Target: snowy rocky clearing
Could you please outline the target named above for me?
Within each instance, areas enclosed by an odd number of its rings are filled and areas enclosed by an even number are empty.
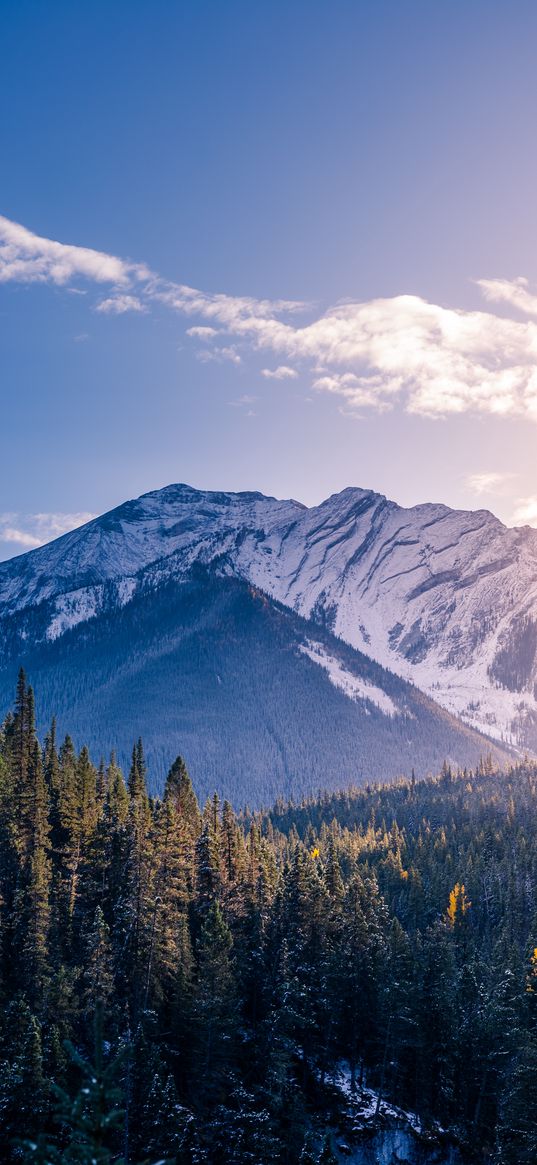
[[[403,1110],[383,1099],[379,1099],[379,1093],[364,1085],[355,1084],[353,1089],[350,1067],[343,1062],[331,1083],[345,1097],[347,1133],[334,1137],[334,1150],[341,1162],[347,1162],[351,1165],[464,1165],[460,1152],[438,1125],[426,1129],[418,1116],[414,1113]]]

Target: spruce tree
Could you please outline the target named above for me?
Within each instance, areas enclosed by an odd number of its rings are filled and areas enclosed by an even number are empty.
[[[28,763],[28,805],[27,814],[29,838],[27,852],[21,864],[19,888],[15,904],[19,959],[19,983],[24,985],[31,1005],[41,1010],[48,970],[50,911],[50,896],[52,869],[49,857],[50,834],[48,793],[44,775],[39,745],[35,740]]]
[[[233,1065],[233,1045],[236,992],[231,954],[232,936],[217,902],[213,902],[209,908],[202,927],[197,952],[197,971],[193,1007],[195,1054],[193,1062],[193,1072],[197,1094],[201,1103],[207,1104],[222,1098],[225,1080]]]
[[[67,1143],[62,1151],[62,1159],[66,1165],[109,1165],[114,1160],[118,1160],[117,1150],[121,1142],[124,1119],[123,1097],[120,1081],[123,1059],[122,1055],[107,1060],[103,1032],[103,1004],[97,1003],[94,1021],[94,1048],[91,1060],[80,1054],[72,1044],[67,1045],[74,1066],[78,1071],[81,1081],[80,1087],[74,1096],[61,1089],[57,1089],[57,1120],[62,1130],[66,1129],[68,1133]]]

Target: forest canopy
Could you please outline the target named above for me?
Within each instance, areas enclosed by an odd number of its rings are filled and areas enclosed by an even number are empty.
[[[0,1152],[4,1161],[221,1162],[225,1165],[330,1161],[328,1129],[344,1127],[344,1112],[333,1084],[343,1064],[357,1090],[366,1082],[378,1095],[378,1117],[385,1101],[417,1113],[424,1129],[446,1128],[464,1153],[506,1165],[537,1160],[537,768],[527,761],[501,773],[485,758],[474,772],[444,769],[437,778],[326,795],[257,814],[237,813],[216,794],[200,808],[183,759],[172,764],[161,799],[148,796],[143,743],[135,743],[126,780],[113,757],[95,764],[85,747],[77,753],[69,737],[59,743],[53,723],[42,744],[35,733],[33,693],[21,672],[15,703],[0,732],[0,985],[4,1021],[0,1035]]]

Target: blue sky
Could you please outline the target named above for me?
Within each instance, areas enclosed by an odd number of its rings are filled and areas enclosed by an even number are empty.
[[[350,484],[378,489],[406,505],[427,500],[491,508],[508,522],[537,521],[537,268],[535,219],[537,159],[533,145],[537,105],[537,7],[527,2],[382,0],[155,1],[0,2],[2,20],[0,298],[1,359],[0,556],[8,557],[130,497],[177,480],[205,488],[256,489],[313,503]]]

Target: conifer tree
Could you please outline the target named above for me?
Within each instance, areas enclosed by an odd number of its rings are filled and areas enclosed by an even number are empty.
[[[145,1097],[141,1117],[140,1138],[145,1155],[150,1155],[152,1160],[163,1159],[175,1162],[187,1146],[191,1136],[192,1113],[185,1107],[180,1104],[174,1080],[171,1074],[164,1075],[163,1071],[156,1069],[150,1087]]]
[[[72,938],[72,925],[77,899],[82,853],[82,836],[81,803],[78,781],[78,772],[77,759],[72,739],[68,735],[61,747],[59,755],[60,769],[60,777],[58,803],[58,831],[59,883],[56,907],[65,941],[68,946]]]
[[[68,1143],[62,1151],[62,1159],[66,1165],[108,1165],[117,1158],[117,1147],[120,1142],[124,1119],[123,1098],[119,1081],[122,1067],[122,1056],[106,1061],[103,1031],[103,1015],[102,1004],[97,1003],[94,1022],[94,1049],[92,1058],[88,1059],[80,1054],[71,1043],[68,1047],[70,1056],[81,1077],[81,1089],[72,1097],[62,1089],[57,1090],[57,1118],[60,1125],[68,1130]]]
[[[221,889],[219,830],[214,828],[212,821],[212,813],[210,813],[197,840],[196,847],[196,885],[198,902],[202,908],[206,908],[219,896]]]
[[[16,899],[16,928],[19,933],[19,983],[24,985],[33,1006],[41,1009],[48,970],[48,952],[50,917],[51,863],[48,856],[50,836],[48,795],[39,746],[36,739],[33,746],[27,769],[28,791],[28,849],[21,866],[19,889]]]
[[[202,1102],[207,1103],[221,1098],[224,1078],[233,1065],[232,1046],[236,995],[231,956],[232,938],[218,903],[214,901],[208,910],[201,931],[197,953],[197,973],[194,993],[193,1014],[195,1024],[196,1056],[196,1086]]]
[[[537,1124],[535,1118],[537,1099],[537,1043],[535,1038],[530,1038],[519,1032],[519,1046],[508,1074],[501,1102],[497,1153],[496,1158],[499,1165],[533,1165],[537,1159]]]
[[[86,1012],[92,1014],[97,1004],[105,1009],[112,995],[114,986],[110,932],[105,920],[102,909],[99,905],[96,909],[92,927],[88,934],[86,942],[86,964],[83,976],[84,987],[83,1002]]]
[[[48,1106],[48,1087],[44,1072],[43,1059],[42,1032],[41,1026],[31,1011],[24,996],[18,995],[7,1008],[2,1033],[2,1071],[0,1083],[0,1110],[2,1117],[0,1124],[0,1147],[2,1160],[9,1161],[11,1143],[19,1136],[37,1134],[41,1125]]]
[[[129,811],[125,826],[125,839],[120,900],[116,916],[114,940],[117,966],[124,968],[127,960],[131,965],[131,980],[134,1006],[136,1011],[143,1006],[146,992],[148,950],[151,940],[151,932],[154,916],[154,903],[151,892],[152,884],[151,810],[145,782],[146,769],[141,738],[133,749],[132,760],[128,783],[129,797]]]
[[[97,795],[97,772],[90,759],[88,749],[84,746],[81,751],[77,763],[77,771],[76,782],[79,794],[80,818],[80,824],[82,844],[85,848],[89,844],[96,828],[99,816],[99,803]]]
[[[115,754],[112,755],[106,775],[106,814],[112,828],[117,831],[125,824],[129,809],[129,796],[121,770],[117,764]]]
[[[165,796],[173,800],[176,813],[186,829],[195,835],[199,832],[200,818],[201,816],[197,799],[184,759],[179,755],[170,768],[165,785]]]

